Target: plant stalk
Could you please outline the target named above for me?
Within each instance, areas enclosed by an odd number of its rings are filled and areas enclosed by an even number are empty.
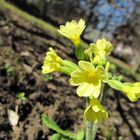
[[[89,121],[87,121],[86,124],[86,140],[93,140],[92,130],[93,128],[93,122]]]
[[[94,123],[93,125],[92,132],[92,140],[95,140],[96,134],[99,127],[99,124],[98,123]]]

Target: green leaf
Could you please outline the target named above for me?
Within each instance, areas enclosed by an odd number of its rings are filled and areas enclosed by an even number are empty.
[[[17,97],[21,102],[26,100],[25,93],[23,92],[19,92],[17,95]]]
[[[44,76],[44,80],[47,82],[52,81],[53,80],[53,76],[50,74],[48,74]]]
[[[77,136],[77,140],[83,140],[84,138],[84,130],[83,129],[79,131],[78,130]]]
[[[65,131],[60,128],[55,122],[56,121],[54,121],[45,114],[42,114],[42,121],[43,125],[45,125],[49,128],[57,132],[58,133],[62,134],[63,135],[72,139],[77,140],[77,135],[72,132],[68,131]]]
[[[56,133],[52,135],[50,139],[51,140],[61,140],[61,135],[57,133]]]
[[[70,139],[62,137],[61,140],[70,140]]]

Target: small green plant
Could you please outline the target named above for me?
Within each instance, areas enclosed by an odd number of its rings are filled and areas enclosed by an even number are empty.
[[[44,80],[47,82],[52,81],[53,80],[53,76],[50,74],[48,74],[44,76]]]
[[[110,54],[113,49],[113,47],[111,43],[105,39],[98,39],[96,43],[91,43],[88,48],[84,48],[81,44],[81,40],[80,37],[82,33],[86,26],[85,25],[85,21],[82,19],[80,19],[79,22],[74,21],[74,20],[70,22],[66,22],[66,25],[61,25],[59,31],[61,34],[71,40],[74,45],[74,52],[78,60],[77,64],[73,63],[72,61],[66,60],[57,55],[57,54],[53,48],[49,48],[49,50],[46,55],[43,66],[42,67],[42,74],[46,74],[57,71],[57,72],[61,72],[69,76],[70,78],[70,84],[73,86],[77,86],[77,95],[80,97],[86,97],[87,99],[88,104],[86,109],[85,110],[84,114],[84,118],[87,122],[86,135],[85,139],[87,140],[91,140],[95,139],[95,138],[99,123],[100,123],[108,118],[108,113],[104,106],[102,105],[102,101],[105,100],[104,93],[104,85],[108,84],[112,88],[122,92],[129,100],[133,102],[138,100],[140,97],[140,82],[132,83],[128,83],[122,82],[122,77],[114,75],[114,74],[110,72],[110,63],[107,59],[107,56],[110,55]],[[56,138],[59,135],[55,135]]]
[[[20,102],[24,102],[26,100],[25,93],[24,92],[20,92],[17,94],[17,98],[18,100],[19,98]]]
[[[5,65],[6,72],[8,76],[12,76],[15,75],[16,71],[14,67],[12,65],[8,64]]]

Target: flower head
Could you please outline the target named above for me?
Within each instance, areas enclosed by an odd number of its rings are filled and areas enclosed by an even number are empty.
[[[110,54],[113,48],[112,49],[112,44],[108,41],[104,39],[98,39],[96,43],[97,44],[91,43],[90,45],[90,49],[89,47],[86,51],[85,49],[85,52],[89,57],[91,60],[92,62],[93,53],[94,55],[94,62],[97,63],[103,60],[105,60],[105,57]]]
[[[58,71],[66,74],[69,75],[76,69],[79,67],[74,63],[68,60],[64,60],[57,55],[55,51],[51,48],[49,48],[49,52],[47,52],[42,68],[42,73],[45,74],[50,73],[56,71]]]
[[[106,78],[105,73],[103,67],[99,66],[98,66],[95,68],[93,64],[89,62],[83,61],[79,61],[79,68],[75,70],[71,73],[71,77],[70,81],[71,85],[76,86],[80,86],[77,89],[77,93],[79,96],[83,96],[87,97],[90,96],[94,96],[95,98],[99,98],[98,97],[100,93],[101,85],[101,81],[105,79]]]
[[[108,84],[113,88],[117,90],[122,91],[124,94],[125,95],[129,98],[129,100],[133,102],[138,100],[140,97],[140,82],[132,83],[121,83],[120,81],[114,80],[108,80]]]
[[[44,74],[49,73],[55,71],[61,71],[61,66],[62,60],[56,53],[53,49],[54,48],[49,48],[49,52],[47,52],[44,62],[43,66],[42,67],[42,73]]]
[[[90,103],[88,107],[86,109],[84,113],[84,118],[88,121],[93,121],[95,123],[100,122],[108,118],[108,114],[106,110],[100,103],[97,99],[93,98],[90,100]]]
[[[108,41],[104,39],[101,39],[97,40],[95,48],[93,44],[93,51],[96,57],[97,56],[99,55],[101,58],[105,59],[104,58],[104,57],[110,54],[113,48],[112,49],[112,44]]]
[[[85,25],[85,21],[82,19],[80,19],[78,23],[74,20],[73,20],[70,22],[66,22],[66,23],[65,27],[64,25],[61,25],[59,30],[58,31],[64,36],[68,38],[73,42],[75,46],[79,46],[80,42],[80,36],[85,28],[86,26]]]
[[[129,98],[129,100],[133,102],[139,99],[140,97],[140,82],[135,82],[137,83],[124,83],[123,87],[122,88],[123,93]]]

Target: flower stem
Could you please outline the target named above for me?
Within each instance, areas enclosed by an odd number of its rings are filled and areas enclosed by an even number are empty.
[[[92,138],[92,134],[93,122],[89,121],[88,120],[86,126],[87,124],[86,128],[86,140],[94,140]]]
[[[92,140],[92,134],[93,122],[89,121],[86,121],[86,136],[85,140]],[[86,107],[88,107],[89,103],[89,99],[87,97],[86,99]]]
[[[98,123],[94,123],[93,125],[92,132],[92,140],[95,140],[96,134],[99,127],[99,124]]]

